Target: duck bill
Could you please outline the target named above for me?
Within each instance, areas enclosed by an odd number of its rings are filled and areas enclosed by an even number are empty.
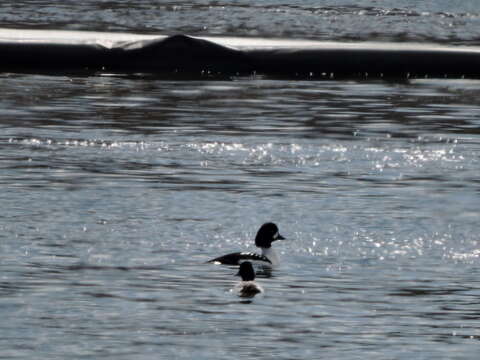
[[[285,240],[286,238],[279,234],[278,235],[275,239],[276,240]]]

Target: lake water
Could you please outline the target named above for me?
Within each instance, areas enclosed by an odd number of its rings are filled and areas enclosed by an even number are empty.
[[[235,78],[230,81],[171,81],[144,78],[23,75],[2,73],[0,107],[0,359],[223,359],[228,357],[270,359],[330,358],[335,359],[476,359],[480,337],[480,237],[479,232],[480,158],[480,81],[463,80],[361,81],[290,81],[255,78]],[[480,5],[473,1],[438,1],[433,5],[418,5],[416,1],[363,1],[297,2],[207,1],[179,2],[90,0],[72,4],[41,1],[4,1],[0,6],[0,27],[12,27],[203,34],[351,40],[355,39],[412,40],[475,44],[479,36]],[[288,240],[274,244],[283,260],[281,266],[257,277],[266,294],[246,302],[229,291],[237,281],[235,268],[204,264],[209,259],[231,251],[254,250],[253,239],[260,224],[273,220]]]

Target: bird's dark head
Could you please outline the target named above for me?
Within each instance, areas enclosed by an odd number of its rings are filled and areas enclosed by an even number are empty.
[[[255,240],[255,246],[263,248],[271,248],[271,243],[277,240],[281,240],[286,239],[280,235],[279,230],[276,224],[270,222],[262,225],[258,231]]]
[[[243,282],[244,281],[253,281],[255,278],[255,272],[252,263],[248,261],[245,261],[240,264],[239,270],[237,274],[236,275],[241,277]]]

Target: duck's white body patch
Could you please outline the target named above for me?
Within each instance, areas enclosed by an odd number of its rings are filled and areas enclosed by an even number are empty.
[[[272,266],[278,266],[279,264],[279,258],[276,252],[272,247],[269,248],[261,248],[262,252],[262,255],[268,258],[271,262]]]

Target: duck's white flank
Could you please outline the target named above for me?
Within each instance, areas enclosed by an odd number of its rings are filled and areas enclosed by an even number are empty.
[[[273,247],[269,247],[271,248],[261,248],[262,252],[262,255],[268,258],[271,262],[272,266],[278,266],[280,262],[279,258],[277,254],[277,253]]]

